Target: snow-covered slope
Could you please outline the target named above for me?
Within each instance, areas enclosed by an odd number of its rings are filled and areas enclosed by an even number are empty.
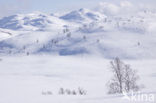
[[[81,9],[73,11],[64,15],[60,16],[51,15],[37,12],[29,14],[20,14],[7,17],[0,19],[0,28],[4,28],[0,29],[1,37],[7,37],[0,41],[0,54],[16,54],[20,53],[25,54],[34,54],[43,53],[65,55],[90,54],[95,55],[99,55],[108,58],[116,57],[117,56],[125,58],[156,58],[155,51],[156,53],[155,43],[156,45],[156,34],[155,36],[156,31],[155,29],[156,25],[155,20],[156,22],[156,13],[152,11],[148,10],[141,9],[135,10],[128,15],[126,8],[124,13],[123,10],[124,6],[129,4],[123,4],[119,6],[110,5],[102,4],[105,6],[100,10],[95,10]],[[113,13],[109,14],[105,11],[108,11],[113,8],[115,9],[109,11]],[[11,31],[10,33],[4,31],[4,29]],[[11,35],[13,31],[16,35],[12,36]]]
[[[37,32],[21,34],[17,36],[7,39],[4,40],[0,42],[0,52],[6,54],[6,53],[13,54],[21,53],[23,54],[32,53],[30,54],[43,53],[53,54],[66,55],[89,54],[102,56],[106,58],[112,58],[118,56],[122,58],[156,58],[155,51],[156,53],[155,43],[156,45],[156,38],[155,34],[141,34],[137,33],[121,32],[116,31],[112,32],[108,32],[88,33],[76,32],[78,31],[70,33],[62,33],[58,34],[57,32],[50,33],[52,32]]]
[[[19,32],[7,29],[4,29],[0,28],[0,41],[10,38],[11,38],[21,33],[22,32],[23,34],[22,30],[21,32],[17,31]]]
[[[0,29],[0,40],[2,40],[6,38],[11,37],[13,34],[10,32],[3,29]]]

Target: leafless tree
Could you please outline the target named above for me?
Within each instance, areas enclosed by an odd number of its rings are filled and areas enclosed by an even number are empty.
[[[86,36],[83,36],[83,39],[86,40]]]
[[[136,73],[136,71],[130,68],[130,65],[124,64],[119,58],[115,58],[114,60],[110,62],[111,66],[111,69],[113,73],[113,78],[109,81],[108,85],[109,89],[109,92],[107,93],[111,94],[120,93],[132,91],[137,91],[139,90],[139,86],[137,85],[137,81],[139,78],[139,77]]]
[[[125,71],[124,80],[125,86],[124,90],[127,92],[132,91],[130,90],[137,91],[139,90],[139,86],[137,85],[137,81],[139,78],[139,77],[136,73],[138,72],[135,70],[131,69],[130,65],[125,65]]]
[[[69,33],[66,35],[69,39],[71,37],[71,33]]]

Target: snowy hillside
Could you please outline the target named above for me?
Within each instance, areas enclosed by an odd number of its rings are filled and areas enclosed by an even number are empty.
[[[5,41],[4,39],[0,41],[0,54],[7,54],[11,55],[18,54],[36,54],[40,53],[45,54],[72,55],[97,55],[102,56],[106,58],[110,58],[118,56],[124,58],[156,58],[155,51],[156,53],[155,43],[156,45],[156,34],[155,36],[156,31],[155,29],[156,25],[155,20],[156,22],[156,13],[147,9],[138,9],[132,10],[129,14],[127,13],[129,9],[125,9],[125,6],[131,7],[132,5],[124,2],[120,4],[120,6],[112,4],[103,3],[100,7],[94,10],[84,9],[84,8],[70,12],[60,16],[51,15],[39,12],[35,12],[30,14],[20,14],[7,17],[0,19],[0,28],[1,38],[5,37]],[[9,32],[2,31],[4,30],[9,31],[15,32],[14,36]]]

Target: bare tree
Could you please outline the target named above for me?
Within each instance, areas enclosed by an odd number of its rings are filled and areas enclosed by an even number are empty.
[[[28,52],[25,54],[28,56],[31,54]]]
[[[122,93],[123,89],[122,91],[123,87],[123,80],[124,68],[123,70],[124,66],[124,63],[122,61],[121,62],[119,58],[115,58],[115,60],[110,62],[111,66],[111,69],[113,73],[113,77],[111,81],[109,87],[110,85],[110,89],[109,93]]]
[[[83,36],[83,39],[86,40],[86,36]]]
[[[109,92],[107,93],[111,94],[120,93],[132,91],[137,91],[139,90],[139,86],[137,85],[137,81],[139,77],[136,73],[136,71],[130,68],[130,65],[127,65],[122,62],[119,58],[115,58],[114,60],[110,62],[111,66],[111,69],[113,73],[113,77],[108,84],[109,90]]]
[[[67,33],[67,35],[66,35],[69,39],[71,37],[71,33]]]
[[[125,65],[125,71],[124,80],[125,86],[124,90],[127,92],[132,91],[130,90],[137,91],[139,90],[139,86],[137,85],[137,81],[139,78],[139,77],[136,73],[138,72],[135,70],[131,69],[130,65]]]
[[[39,43],[39,40],[37,38],[36,43]]]
[[[98,43],[101,41],[98,39],[95,41]]]

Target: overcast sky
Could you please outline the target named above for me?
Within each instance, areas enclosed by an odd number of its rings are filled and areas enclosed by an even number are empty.
[[[118,3],[122,0],[0,0],[0,17],[6,16],[18,13],[27,13],[35,11],[39,11],[48,13],[61,12],[74,9],[83,8],[83,7],[88,8],[93,8],[99,4],[101,2],[109,2]],[[156,5],[156,0],[126,0],[128,1],[136,3],[147,4],[152,5]]]

